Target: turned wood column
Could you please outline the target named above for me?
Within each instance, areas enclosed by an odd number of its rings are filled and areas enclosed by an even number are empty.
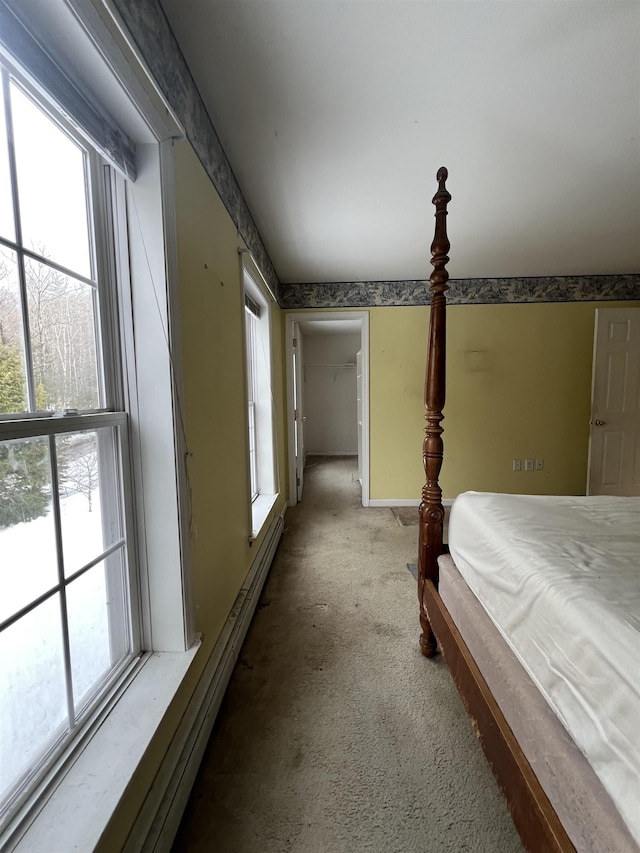
[[[449,275],[446,269],[450,245],[446,229],[447,206],[451,197],[445,186],[448,175],[447,169],[443,167],[437,173],[438,189],[433,199],[436,210],[435,236],[431,246],[433,271],[430,277],[431,306],[430,311],[428,353],[425,383],[425,436],[423,444],[423,460],[426,478],[419,511],[418,597],[420,606],[420,622],[422,629],[420,646],[424,656],[431,657],[436,653],[437,646],[424,603],[424,586],[428,579],[438,586],[438,557],[442,554],[444,513],[442,502],[442,492],[438,482],[443,458],[442,423],[445,398],[446,303]]]

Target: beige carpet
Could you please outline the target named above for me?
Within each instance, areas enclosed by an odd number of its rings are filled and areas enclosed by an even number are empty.
[[[416,585],[406,565],[416,559],[417,526],[400,526],[391,509],[362,509],[355,477],[355,460],[335,457],[321,460],[306,471],[304,501],[288,512],[283,536],[272,570],[231,682],[173,849],[185,853],[422,853],[469,851],[514,853],[522,848],[442,658],[428,661],[419,654]]]

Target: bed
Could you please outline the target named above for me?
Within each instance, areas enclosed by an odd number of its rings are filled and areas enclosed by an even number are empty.
[[[640,849],[640,498],[596,498],[515,496],[466,493],[455,500],[449,522],[448,548],[443,545],[444,512],[439,477],[443,459],[442,421],[445,396],[446,304],[448,250],[446,168],[437,174],[435,239],[432,244],[431,307],[425,398],[425,433],[423,456],[426,478],[420,509],[418,576],[422,653],[429,658],[442,650],[525,846],[530,851],[578,851],[582,853],[623,853]]]

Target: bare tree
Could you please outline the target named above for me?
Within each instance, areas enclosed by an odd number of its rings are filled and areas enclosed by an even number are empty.
[[[94,309],[95,295],[91,286],[67,276],[47,264],[29,260],[25,268],[35,383],[46,389],[46,408],[60,410],[67,408],[94,408],[97,404],[96,351]]]
[[[75,454],[72,448],[68,448],[64,455],[61,467],[62,481],[70,490],[83,494],[88,502],[88,511],[91,512],[93,507],[93,493],[97,489],[99,470],[97,453],[93,440],[91,449]]]
[[[0,344],[19,348],[21,344],[21,317],[18,293],[11,267],[12,263],[11,258],[4,258],[4,250],[0,255]]]

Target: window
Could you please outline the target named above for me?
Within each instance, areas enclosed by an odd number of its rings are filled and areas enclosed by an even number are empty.
[[[8,67],[2,67],[0,134],[0,705],[0,818],[8,818],[86,725],[99,703],[129,669],[141,646],[131,510],[127,415],[120,357],[115,262],[116,239],[111,217],[125,181]]]
[[[246,370],[247,378],[249,462],[251,500],[252,504],[260,494],[258,478],[258,457],[256,423],[256,412],[258,396],[258,325],[260,314],[260,306],[245,293]]]
[[[52,586],[25,596],[24,604],[0,616],[0,646],[13,625],[26,627],[14,646],[36,681],[41,646],[26,620],[53,613],[61,636],[60,669],[64,707],[56,721],[52,714],[63,702],[41,709],[40,717],[53,731],[25,761],[21,781],[5,773],[4,697],[15,686],[0,670],[0,849],[94,849],[162,724],[199,647],[191,598],[190,511],[183,415],[172,148],[185,132],[160,91],[111,3],[100,0],[47,0],[43,3],[2,0],[0,7],[0,60],[12,72],[14,89],[37,105],[43,117],[81,152],[82,174],[75,210],[84,212],[63,221],[63,205],[45,205],[56,175],[63,186],[62,197],[74,197],[74,183],[44,145],[31,164],[43,183],[37,205],[30,207],[19,184],[21,148],[12,144],[0,94],[0,262],[9,257],[17,273],[0,281],[2,340],[11,332],[9,365],[0,363],[0,381],[14,403],[0,417],[0,488],[13,485],[21,522],[0,528],[0,605],[5,605],[4,591],[31,567],[34,584],[41,584],[40,557],[45,553]],[[68,285],[52,307],[51,319],[61,321],[48,342],[35,322],[27,286],[28,267],[67,276]],[[45,514],[31,520],[47,527],[49,540],[18,545],[20,560],[7,567],[2,546],[26,524],[23,508],[36,512],[44,496]],[[78,615],[81,587],[101,573],[104,564],[104,593],[95,595],[103,625],[96,620],[89,635]],[[83,539],[66,505],[73,496],[84,501],[95,532],[88,547],[74,554],[74,545]],[[27,224],[45,220],[60,239],[60,253],[33,245]],[[42,697],[35,690],[26,702],[20,697],[24,720],[14,716],[16,732],[28,723]],[[28,441],[46,456],[28,485],[34,454],[18,453]],[[63,240],[87,246],[88,274]],[[63,384],[54,356],[69,355]],[[79,670],[77,648],[96,665]],[[100,653],[93,658],[90,640],[102,637]],[[19,233],[15,221],[27,204]],[[38,220],[39,208],[51,214]]]
[[[249,478],[250,482],[252,529],[253,537],[258,534],[277,496],[276,470],[274,454],[273,406],[271,378],[270,304],[257,283],[256,276],[245,267],[244,276],[246,366]]]

